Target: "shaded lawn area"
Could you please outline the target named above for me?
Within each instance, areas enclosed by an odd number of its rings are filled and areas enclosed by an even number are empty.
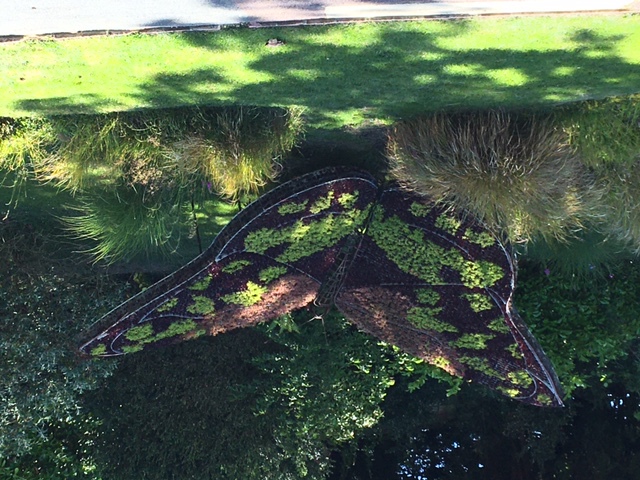
[[[306,107],[310,128],[336,128],[370,121],[386,123],[402,117],[435,110],[504,107],[537,107],[554,103],[640,92],[640,16],[605,16],[572,16],[444,21],[378,23],[279,29],[230,29],[212,33],[191,33],[24,41],[0,45],[0,116],[17,116],[38,114],[89,113],[152,107],[238,104],[268,106],[300,105]],[[264,45],[270,37],[285,40],[285,46],[272,48]]]

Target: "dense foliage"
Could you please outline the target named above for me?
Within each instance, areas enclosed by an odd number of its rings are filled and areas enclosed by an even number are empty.
[[[375,424],[382,415],[380,404],[393,380],[393,356],[365,335],[360,334],[334,315],[327,316],[324,321],[304,322],[311,314],[303,311],[298,314],[299,334],[263,326],[260,331],[243,330],[216,337],[181,343],[165,350],[151,350],[125,357],[119,369],[102,390],[91,394],[88,399],[91,410],[104,421],[99,451],[104,478],[227,479],[323,479],[330,471],[330,452],[338,446],[354,446],[361,432]]]
[[[43,265],[42,239],[28,225],[5,221],[0,228],[0,254],[3,260],[0,269],[0,457],[9,458],[31,455],[31,472],[50,469],[81,472],[83,454],[76,458],[74,449],[83,449],[90,440],[84,434],[92,420],[82,414],[79,397],[83,392],[96,387],[100,379],[110,375],[113,369],[112,362],[83,362],[76,353],[76,337],[96,315],[104,312],[113,301],[124,294],[126,287],[120,281],[102,276],[61,273],[51,265]]]
[[[638,285],[640,277],[637,261],[628,260],[610,268],[604,275],[592,270],[590,275],[577,280],[572,276],[531,263],[523,265],[516,297],[516,305],[551,358],[569,395],[578,387],[593,387],[599,384],[621,383],[636,392],[637,382],[630,384],[621,378],[629,378],[629,361],[633,362],[638,346],[638,333],[640,329],[640,299],[638,295]]]

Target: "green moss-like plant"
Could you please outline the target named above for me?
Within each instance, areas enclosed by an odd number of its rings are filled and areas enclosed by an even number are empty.
[[[248,281],[246,290],[226,295],[222,297],[223,301],[230,304],[235,304],[249,307],[257,303],[261,300],[263,295],[267,292],[267,288],[250,281]]]
[[[519,397],[521,395],[521,391],[517,389],[513,388],[508,388],[500,386],[499,385],[496,389],[505,395],[510,397],[513,398]]]
[[[192,297],[193,303],[186,308],[189,313],[200,315],[210,315],[214,313],[215,309],[213,300],[207,297],[197,295]]]
[[[250,252],[262,254],[271,248],[286,244],[289,246],[275,260],[284,263],[291,263],[321,251],[328,247],[336,244],[339,240],[352,233],[356,227],[363,224],[369,210],[361,210],[353,209],[342,215],[337,215],[330,214],[315,220],[307,222],[299,221],[289,227],[278,229],[271,229],[265,228],[249,233],[245,239],[245,249]]]
[[[144,340],[150,337],[154,334],[153,325],[149,324],[133,327],[126,332],[124,336],[128,340],[132,342],[139,342]]]
[[[518,346],[516,343],[514,343],[509,345],[506,349],[511,355],[514,359],[519,360],[523,359],[523,355]]]
[[[447,370],[450,366],[450,361],[442,356],[439,356],[434,358],[431,362],[431,363],[437,367]]]
[[[285,274],[287,272],[287,268],[282,266],[274,266],[261,270],[259,273],[259,280],[265,284],[268,284],[273,281]]]
[[[304,201],[300,203],[296,203],[292,202],[281,205],[278,209],[278,213],[283,216],[289,214],[298,213],[305,210],[308,202],[308,200],[304,200]]]
[[[311,206],[310,211],[313,215],[321,212],[330,208],[333,199],[335,194],[333,191],[329,191],[326,197],[321,197]]]
[[[413,307],[407,313],[407,320],[418,328],[432,330],[438,332],[446,332],[457,333],[458,329],[452,325],[442,321],[437,318],[443,308],[429,308]]]
[[[416,202],[413,202],[410,206],[410,211],[414,216],[419,217],[427,217],[431,211],[432,207],[427,206]]]
[[[251,262],[247,260],[238,260],[230,263],[224,267],[223,267],[222,271],[225,273],[233,274],[241,270],[247,266],[251,265]],[[262,253],[264,252],[259,252]]]
[[[433,306],[439,301],[440,295],[435,291],[431,289],[424,288],[422,289],[418,289],[415,291],[416,297],[419,303],[421,303]]]
[[[443,213],[437,217],[435,222],[435,226],[454,236],[455,236],[457,232],[461,225],[461,221],[458,219],[446,213]]]
[[[167,312],[174,308],[178,303],[178,299],[176,298],[172,298],[166,302],[156,309],[159,312]]]
[[[494,338],[496,336],[489,334],[472,333],[474,334],[464,334],[457,340],[448,343],[455,348],[461,348],[477,350],[483,350],[487,348],[486,342]]]
[[[551,397],[545,394],[541,394],[537,396],[537,400],[543,405],[550,405],[553,403]]]
[[[136,345],[131,345],[123,346],[122,348],[122,352],[126,354],[135,353],[139,352],[140,351],[144,348],[142,344],[134,344]]]
[[[454,248],[448,249],[437,245],[426,238],[422,231],[418,229],[412,229],[395,215],[383,220],[383,208],[377,205],[374,217],[367,231],[377,245],[384,250],[388,257],[392,261],[403,271],[419,277],[427,283],[433,285],[440,285],[444,283],[440,275],[441,268],[447,266],[459,272],[463,284],[470,288],[492,286],[506,274],[499,265],[483,260],[476,261],[466,260],[460,251]]]
[[[125,338],[137,343],[125,346],[121,349],[125,353],[135,353],[142,350],[146,344],[150,344],[161,340],[192,332],[199,336],[205,333],[205,330],[198,325],[194,320],[188,319],[174,322],[169,325],[167,329],[154,335],[151,334],[153,330],[146,331],[138,330],[143,327],[135,327],[131,329],[125,334]],[[199,307],[203,310],[207,309],[201,305]],[[133,335],[130,334],[133,330]]]
[[[472,288],[482,287],[483,288],[490,287],[503,278],[505,274],[504,270],[500,266],[488,261],[481,260],[479,261],[472,261],[456,262],[459,267],[458,271],[460,272],[462,281],[465,286]]]
[[[165,331],[159,333],[154,337],[154,341],[156,341],[176,336],[185,334],[199,329],[198,325],[195,321],[188,319],[190,320],[183,320],[172,323]]]
[[[198,291],[202,291],[206,290],[209,286],[211,282],[212,278],[211,276],[207,274],[206,276],[199,280],[191,286],[187,288],[191,290]]]
[[[490,322],[487,326],[489,329],[498,333],[508,333],[511,331],[510,330],[505,321],[503,317],[498,317]]]
[[[471,368],[480,372],[487,376],[499,379],[504,381],[504,377],[501,375],[490,366],[488,360],[484,358],[478,357],[466,356],[462,356],[458,358],[460,362],[470,367]]]
[[[94,356],[99,356],[105,354],[107,350],[106,351],[106,346],[103,344],[100,345],[96,347],[91,350],[91,355]]]
[[[431,285],[438,285],[444,283],[440,276],[445,249],[425,239],[423,233],[417,230],[412,230],[396,216],[383,220],[383,208],[377,205],[373,220],[366,231],[378,246],[384,250],[390,260],[396,264],[403,271],[416,276]]]
[[[506,377],[515,385],[525,388],[529,387],[533,384],[533,380],[529,374],[524,370],[518,370],[520,371],[509,372]]]
[[[492,309],[495,305],[491,299],[491,298],[484,294],[478,293],[473,293],[469,294],[463,294],[462,297],[466,298],[468,301],[472,310],[477,313],[483,311]]]
[[[467,229],[463,235],[463,239],[481,246],[481,247],[486,248],[491,246],[495,244],[496,240],[492,235],[487,232],[476,232],[471,229]]]
[[[356,190],[352,193],[346,192],[340,195],[337,199],[338,202],[343,208],[348,209],[353,208],[357,200],[360,192]]]

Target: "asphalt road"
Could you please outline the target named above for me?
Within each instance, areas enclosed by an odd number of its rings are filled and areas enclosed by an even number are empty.
[[[440,2],[423,0],[179,0],[0,0],[0,36],[19,35],[39,35],[100,30],[133,30],[162,27],[186,27],[204,25],[217,25],[323,19],[456,15],[499,14],[584,11],[589,10],[615,10],[638,7],[630,0],[451,0]]]

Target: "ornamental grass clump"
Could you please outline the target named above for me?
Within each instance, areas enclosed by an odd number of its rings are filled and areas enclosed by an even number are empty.
[[[236,201],[244,193],[253,193],[278,174],[279,158],[292,148],[302,128],[301,112],[297,110],[241,108],[171,110],[141,113],[119,113],[89,117],[57,118],[62,145],[50,160],[47,179],[77,194],[80,202],[77,215],[65,219],[68,228],[75,237],[96,242],[94,247],[88,250],[95,260],[109,263],[130,258],[141,253],[155,252],[168,254],[178,247],[181,228],[187,221],[185,213],[188,204],[194,218],[195,206],[211,199],[216,192]]]
[[[566,135],[547,119],[530,115],[518,116],[501,111],[484,112],[452,115],[439,114],[398,123],[391,131],[388,146],[388,155],[392,164],[392,173],[405,187],[431,197],[438,202],[469,211],[486,223],[489,228],[512,241],[526,241],[539,236],[544,238],[567,239],[587,222],[602,216],[597,204],[601,191],[567,143]]]
[[[72,236],[79,239],[93,242],[94,246],[86,250],[95,262],[102,261],[110,263],[120,260],[127,260],[141,253],[158,252],[165,255],[175,251],[179,243],[181,222],[185,221],[185,212],[182,205],[173,192],[167,190],[152,192],[140,187],[122,186],[118,188],[82,195],[79,200],[79,205],[75,208],[80,215],[65,217],[63,220]]]
[[[38,171],[56,143],[56,136],[50,122],[41,118],[26,118],[20,119],[0,118],[0,186],[12,188],[12,197],[10,203],[14,203],[26,185],[27,181]]]
[[[170,145],[186,134],[187,126],[184,119],[176,112],[162,110],[155,112],[114,113],[101,115],[53,117],[51,120],[59,139],[59,146],[54,153],[48,157],[39,170],[39,179],[51,181],[75,193],[97,185],[109,183],[121,177],[127,177],[133,165],[168,163],[164,160],[170,157]],[[183,117],[189,117],[188,113]]]
[[[236,202],[243,194],[256,194],[259,189],[278,175],[282,156],[293,148],[303,129],[301,109],[286,109],[237,107],[222,110],[214,116],[210,129],[202,134],[191,135],[175,145],[176,162],[186,178],[205,179],[204,185],[208,185],[220,195]]]

